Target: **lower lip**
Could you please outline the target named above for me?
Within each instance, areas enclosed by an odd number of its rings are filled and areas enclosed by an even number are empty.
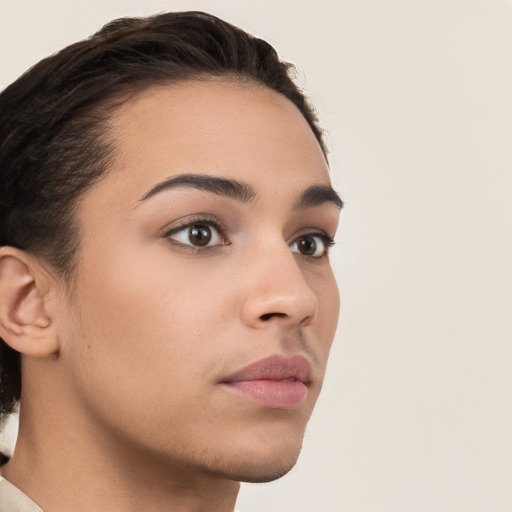
[[[271,408],[286,409],[296,408],[305,402],[308,390],[306,385],[300,381],[252,380],[250,381],[240,381],[227,383],[226,386],[230,389],[257,403]]]

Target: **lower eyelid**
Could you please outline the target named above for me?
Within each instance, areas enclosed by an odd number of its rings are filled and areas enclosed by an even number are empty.
[[[293,252],[299,255],[310,259],[319,260],[326,256],[328,256],[330,247],[334,246],[334,239],[328,235],[324,233],[305,233],[295,238],[292,243],[288,244],[290,248],[294,248]],[[298,244],[300,239],[305,237],[320,238],[323,248],[322,253],[316,256],[312,254],[305,254],[301,252],[298,248]]]
[[[231,245],[231,242],[227,238],[225,229],[216,218],[212,219],[207,216],[188,217],[186,223],[168,230],[163,236],[169,242],[195,252],[199,252],[225,245]],[[294,252],[305,257],[316,259],[320,259],[324,256],[328,255],[330,247],[334,245],[334,238],[329,235],[324,231],[313,231],[307,232],[307,231],[295,237],[293,241],[289,244],[290,249],[295,246]],[[189,240],[187,230],[195,226],[201,225],[208,226],[214,234],[213,243],[210,241],[204,246],[194,244]],[[320,255],[316,256],[305,254],[298,250],[298,241],[304,237],[312,237],[320,239],[324,247],[324,252]],[[176,237],[177,233],[181,235]]]
[[[190,217],[182,224],[169,229],[164,233],[163,238],[174,244],[178,247],[196,252],[204,251],[225,245],[230,245],[225,235],[225,230],[217,219],[213,219],[208,216],[198,216],[196,217]],[[195,226],[206,226],[214,233],[211,241],[204,245],[197,245],[191,242],[188,237],[190,233],[189,230]]]

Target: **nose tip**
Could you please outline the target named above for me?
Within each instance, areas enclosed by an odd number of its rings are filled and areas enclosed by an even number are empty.
[[[280,325],[305,327],[312,324],[317,316],[318,306],[316,294],[306,281],[302,272],[292,254],[288,253],[287,265],[281,265],[280,268],[269,269],[267,265],[254,274],[245,290],[245,296],[242,306],[242,318],[246,324],[256,328],[264,328],[276,324]]]
[[[313,308],[304,308],[304,310],[285,313],[277,311],[275,312],[270,312],[260,315],[259,320],[264,324],[273,321],[280,321],[293,323],[297,323],[299,326],[304,327],[311,324],[314,320],[316,316],[316,306],[313,312]],[[294,306],[290,303],[280,307],[276,304],[274,304],[274,309],[289,309]]]

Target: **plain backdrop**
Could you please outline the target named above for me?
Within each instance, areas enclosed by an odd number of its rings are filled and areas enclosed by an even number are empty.
[[[512,508],[512,58],[512,3],[498,0],[260,0],[256,1],[226,0],[0,0],[0,89],[45,55],[88,35],[112,18],[129,15],[144,15],[165,10],[208,10],[275,44],[283,57],[300,67],[299,79],[314,101],[329,140],[333,181],[347,204],[333,259],[341,290],[342,312],[324,391],[309,426],[301,459],[289,476],[270,484],[243,485],[238,506],[245,512],[476,512],[510,512]]]

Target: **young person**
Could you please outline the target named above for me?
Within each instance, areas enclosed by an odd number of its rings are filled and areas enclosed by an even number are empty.
[[[19,437],[13,457],[2,469],[0,511],[191,511],[232,512],[240,483],[276,480],[292,468],[298,457],[306,424],[319,394],[338,317],[338,292],[328,258],[342,202],[330,184],[324,144],[313,110],[290,76],[290,65],[280,61],[272,46],[213,16],[193,11],[114,21],[92,37],[40,62],[0,94],[0,269],[1,405],[4,416],[20,405]]]

